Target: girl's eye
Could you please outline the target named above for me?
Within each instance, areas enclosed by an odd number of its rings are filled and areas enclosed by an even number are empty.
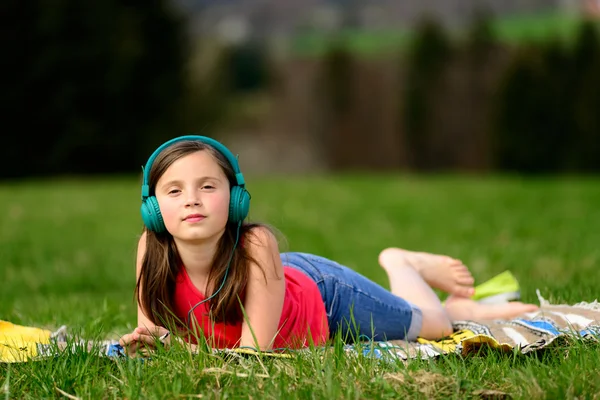
[[[178,189],[173,189],[169,191],[168,194],[175,194],[181,191]]]
[[[203,189],[207,189],[211,190],[209,189],[214,189],[214,186],[210,185],[205,185],[201,188]]]

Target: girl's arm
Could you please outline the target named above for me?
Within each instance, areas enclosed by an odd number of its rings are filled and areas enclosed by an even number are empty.
[[[136,261],[136,283],[139,278],[140,273],[145,252],[146,248],[146,232],[144,231],[139,241],[138,245]],[[145,327],[150,329],[155,327],[155,324],[150,321],[143,312],[138,301],[137,316],[137,327]]]
[[[264,228],[256,228],[252,231],[257,238],[248,242],[248,250],[252,258],[256,260],[257,264],[251,263],[246,291],[246,296],[244,304],[245,319],[242,325],[242,329],[240,346],[248,346],[262,350],[266,350],[271,348],[278,329],[279,322],[281,318],[285,294],[285,280],[277,241],[270,231]]]
[[[149,339],[144,334],[140,334],[140,332],[153,331],[159,328],[148,319],[143,312],[138,301],[137,314],[137,326],[133,332],[122,336],[119,341],[121,345],[126,348],[129,355],[133,356],[137,353],[144,342],[149,342]],[[136,260],[136,283],[140,274],[142,263],[146,248],[146,233],[145,231],[139,239]]]

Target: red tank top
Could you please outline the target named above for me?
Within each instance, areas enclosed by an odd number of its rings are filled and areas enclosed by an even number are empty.
[[[316,283],[302,272],[284,265],[285,287],[285,296],[282,314],[278,328],[278,333],[272,348],[297,348],[309,346],[309,335],[314,345],[323,345],[329,336],[329,328],[324,304]],[[194,316],[198,325],[211,345],[217,348],[230,348],[237,347],[241,338],[241,322],[235,325],[211,322],[207,315],[208,311],[208,304],[204,303],[194,309]],[[206,298],[194,285],[190,279],[185,268],[182,268],[176,280],[174,295],[174,313],[181,321],[187,322],[189,309]]]

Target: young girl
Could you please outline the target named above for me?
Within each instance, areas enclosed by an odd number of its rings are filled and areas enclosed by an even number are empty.
[[[133,332],[122,337],[120,342],[132,355],[143,345],[154,345],[159,335],[167,346],[172,336],[179,336],[193,347],[202,336],[215,348],[244,346],[262,350],[321,345],[338,333],[346,342],[365,336],[374,340],[441,338],[452,333],[452,320],[509,318],[538,309],[535,305],[516,302],[496,305],[483,305],[469,299],[474,293],[472,276],[462,262],[449,257],[390,248],[384,249],[379,256],[379,263],[389,276],[391,292],[350,269],[325,258],[305,253],[280,253],[273,232],[265,225],[244,222],[248,213],[250,198],[235,156],[219,142],[203,136],[184,136],[166,142],[151,155],[144,170],[141,211],[145,227],[138,245],[136,294],[138,301],[138,326]],[[432,288],[437,288],[451,294],[443,307]]]

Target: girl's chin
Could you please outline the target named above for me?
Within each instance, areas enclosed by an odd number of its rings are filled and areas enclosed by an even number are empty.
[[[178,241],[193,242],[199,242],[208,241],[214,238],[219,232],[208,232],[204,230],[195,232],[181,232],[172,236]]]

